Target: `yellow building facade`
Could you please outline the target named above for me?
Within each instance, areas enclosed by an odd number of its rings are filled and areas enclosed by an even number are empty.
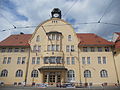
[[[0,42],[0,81],[3,82],[8,85],[20,85],[23,83],[27,84],[25,85],[30,85],[40,83],[46,83],[50,85],[55,85],[58,83],[70,83],[79,84],[81,83],[91,85],[97,85],[106,84],[111,85],[118,84],[120,79],[120,69],[119,71],[120,65],[119,66],[120,62],[120,50],[118,49],[116,50],[117,54],[116,53],[114,57],[114,47],[115,43],[111,42],[108,41],[94,34],[88,33],[76,33],[73,27],[68,23],[62,19],[61,18],[61,12],[59,9],[55,8],[51,13],[52,14],[52,18],[38,25],[33,34],[23,34],[23,33],[15,35],[12,35]]]

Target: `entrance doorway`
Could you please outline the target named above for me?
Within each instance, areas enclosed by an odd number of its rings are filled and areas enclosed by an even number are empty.
[[[52,85],[57,83],[61,83],[61,72],[45,72],[44,75],[44,83],[47,83]]]

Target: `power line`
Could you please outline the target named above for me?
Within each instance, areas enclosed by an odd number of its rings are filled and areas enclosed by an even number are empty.
[[[0,13],[0,14],[7,22],[13,26],[13,28],[16,28],[16,26],[9,21],[4,15]]]
[[[120,24],[113,23],[101,22],[99,23],[104,24],[111,25],[120,26]]]
[[[105,11],[98,21],[98,23],[100,23],[102,19],[105,15],[106,14],[108,9],[111,5],[113,1],[114,0],[111,0],[110,4],[109,4],[105,10]]]
[[[67,14],[77,2],[78,1],[80,0],[76,0],[66,12],[63,16],[67,15]]]

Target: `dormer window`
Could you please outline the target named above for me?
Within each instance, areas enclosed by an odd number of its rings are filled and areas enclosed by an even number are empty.
[[[40,38],[39,34],[36,38],[36,42],[39,42],[40,40]]]
[[[71,35],[68,35],[68,41],[72,41],[72,39]]]

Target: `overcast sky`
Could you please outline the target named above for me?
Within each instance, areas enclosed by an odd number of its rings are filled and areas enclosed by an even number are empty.
[[[114,32],[120,32],[120,0],[77,0],[78,1],[74,0],[0,0],[0,41],[12,34],[17,34],[21,32],[32,34],[34,32],[35,28],[23,28],[9,29],[14,27],[13,26],[13,25],[17,27],[34,26],[35,26],[46,20],[51,18],[51,12],[53,8],[59,8],[62,12],[63,17],[61,18],[63,19],[69,23],[71,24],[75,24],[73,26],[76,32],[79,33],[94,33],[106,39],[111,40]],[[117,24],[117,25],[104,24],[100,23],[90,24],[79,24],[79,25],[76,23],[81,23],[98,22],[99,20],[103,15],[103,17],[100,22],[103,22]],[[3,32],[2,31],[2,30],[7,30]],[[105,16],[104,14],[105,11]]]

